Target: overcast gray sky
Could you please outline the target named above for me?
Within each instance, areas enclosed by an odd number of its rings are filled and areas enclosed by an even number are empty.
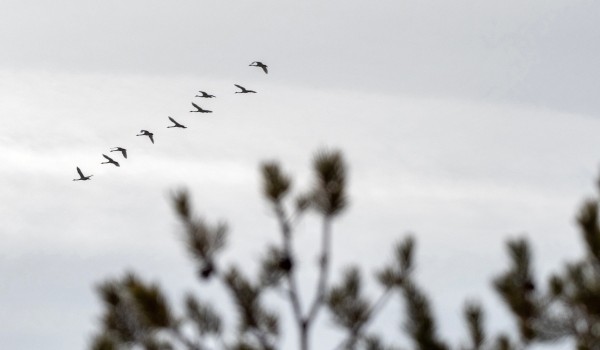
[[[256,1],[5,1],[0,4],[0,180],[0,349],[84,349],[97,324],[100,307],[92,285],[130,268],[164,284],[175,301],[188,289],[221,304],[215,288],[199,286],[177,235],[177,224],[168,202],[168,192],[183,185],[191,189],[198,211],[213,220],[227,219],[232,229],[227,261],[256,261],[267,242],[278,240],[275,223],[259,193],[258,164],[265,159],[279,159],[296,178],[296,189],[308,186],[311,155],[322,146],[342,149],[350,166],[351,206],[335,226],[334,271],[351,262],[363,265],[367,274],[387,261],[390,243],[412,231],[417,239],[418,278],[431,295],[442,334],[457,343],[466,337],[460,314],[464,299],[477,297],[487,306],[490,331],[509,330],[514,326],[490,288],[490,279],[507,265],[503,241],[525,233],[534,246],[536,271],[543,275],[582,254],[573,218],[583,198],[593,194],[600,150],[599,43],[600,3],[589,0],[501,1]],[[298,247],[305,258],[303,278],[309,292],[312,282],[318,226],[310,219],[299,226]],[[397,300],[374,327],[400,344],[409,345],[401,335]],[[330,319],[323,315],[315,345],[324,350],[340,341]],[[128,147],[130,156],[119,168],[99,164],[110,146]],[[215,112],[209,116],[188,113],[196,90],[210,91],[218,97],[201,105]],[[90,182],[74,182],[76,165],[94,176]],[[135,136],[141,128],[155,131],[156,145]],[[168,115],[189,126],[186,130],[166,129]],[[235,95],[234,82],[259,91],[254,95]],[[257,59],[269,64],[269,76],[247,65]],[[295,336],[286,330],[281,348],[290,348]]]

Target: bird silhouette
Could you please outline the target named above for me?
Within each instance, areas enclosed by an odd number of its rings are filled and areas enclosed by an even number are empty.
[[[90,180],[90,178],[94,175],[85,176],[82,172],[79,167],[76,167],[77,171],[80,177],[79,179],[73,179],[73,181],[81,181]]]
[[[138,133],[136,136],[147,136],[149,137],[151,142],[154,144],[153,135],[154,134],[150,132],[145,130],[141,130],[139,135]]]
[[[212,111],[203,109],[199,106],[193,102],[191,104],[198,110],[193,110],[189,112],[211,113],[212,113]]]
[[[102,154],[104,158],[108,160],[107,162],[103,162],[100,164],[113,164],[118,167],[120,167],[119,163],[115,161],[111,158],[104,154]]]
[[[240,89],[241,89],[241,91],[237,91],[234,93],[256,93],[256,91],[250,90],[247,89],[242,86],[235,84],[234,85]]]
[[[254,61],[248,66],[260,67],[266,73],[264,74],[268,74],[267,66],[268,68],[268,66],[263,63],[259,61]]]
[[[181,128],[187,128],[187,127],[181,124],[176,121],[171,117],[169,115],[168,119],[175,124],[167,127],[168,128],[176,128],[174,127]]]
[[[114,148],[109,151],[112,152],[120,151],[125,159],[127,159],[127,150],[125,148],[119,147],[112,147]]]
[[[197,91],[202,94],[200,95],[195,95],[195,97],[208,98],[215,98],[215,96],[207,93],[203,91]]]

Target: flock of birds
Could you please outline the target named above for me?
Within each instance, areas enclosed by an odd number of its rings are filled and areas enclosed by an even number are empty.
[[[93,175],[85,175],[79,167],[75,167],[80,178],[74,179],[72,181],[81,181],[90,180]],[[268,73],[268,66],[260,61],[254,61],[248,66],[258,67],[262,69],[266,75]],[[120,147],[112,147],[109,152],[120,152],[123,158],[127,160],[127,149]],[[154,134],[151,132],[146,130],[142,130],[135,136],[147,136],[154,145]],[[107,160],[100,164],[112,164],[118,167],[120,166],[119,162],[110,157],[105,154],[101,155]],[[212,111],[202,108],[195,103],[191,102],[192,106],[196,109],[189,112],[206,113],[212,113]],[[169,116],[168,119],[174,124],[166,127],[168,128],[187,128],[186,126],[176,121],[176,120]],[[233,84],[241,91],[237,91],[234,93],[256,93],[256,91],[250,90],[238,84]],[[204,91],[199,91],[200,95],[195,95],[195,97],[204,98],[213,98],[217,97]]]

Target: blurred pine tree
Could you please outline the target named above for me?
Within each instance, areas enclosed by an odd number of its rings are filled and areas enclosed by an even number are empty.
[[[334,323],[343,331],[344,339],[336,349],[397,350],[369,332],[368,327],[391,296],[396,295],[405,301],[403,330],[412,341],[412,348],[420,350],[446,350],[452,347],[437,334],[435,318],[426,294],[417,284],[413,276],[415,241],[410,236],[394,245],[394,260],[375,275],[382,288],[380,297],[373,300],[364,295],[360,270],[355,266],[349,267],[335,286],[330,283],[329,263],[332,252],[332,222],[348,206],[346,165],[340,151],[323,150],[317,153],[313,161],[314,179],[312,188],[290,200],[292,181],[276,161],[262,164],[263,194],[270,205],[278,222],[282,239],[280,245],[270,245],[262,261],[259,276],[255,279],[247,277],[237,267],[220,268],[217,258],[226,245],[227,227],[225,223],[210,224],[194,214],[189,195],[185,190],[175,192],[172,197],[173,207],[184,227],[184,242],[197,268],[199,281],[215,278],[229,294],[237,312],[238,332],[226,332],[218,310],[190,294],[185,297],[183,314],[176,316],[159,285],[142,281],[135,273],[127,273],[124,277],[103,282],[97,288],[103,307],[100,327],[89,348],[95,350],[132,349],[162,350],[173,349],[203,350],[211,348],[243,350],[269,350],[278,348],[280,332],[280,314],[266,306],[264,292],[275,289],[282,291],[290,305],[290,310],[298,336],[298,350],[308,350],[317,315],[323,307],[327,307]],[[468,337],[466,344],[454,348],[468,350],[515,350],[568,338],[575,342],[578,350],[600,350],[600,228],[598,219],[599,199],[588,199],[581,209],[577,220],[588,254],[578,261],[566,265],[563,270],[550,278],[545,289],[533,276],[531,248],[525,239],[517,239],[506,242],[511,265],[494,279],[493,286],[514,317],[518,327],[518,334],[511,336],[500,334],[491,338],[485,333],[483,308],[475,301],[465,303],[465,317]],[[292,242],[295,225],[305,212],[312,209],[322,218],[320,255],[315,296],[308,305],[302,304],[297,280],[296,261]],[[184,332],[191,327],[196,332]],[[295,204],[290,211],[289,202]]]

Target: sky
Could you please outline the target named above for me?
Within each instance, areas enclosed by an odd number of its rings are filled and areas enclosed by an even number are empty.
[[[4,0],[0,7],[0,208],[0,349],[85,349],[99,323],[100,303],[93,286],[132,269],[148,280],[160,282],[175,303],[189,290],[226,308],[217,285],[199,285],[180,238],[180,228],[168,201],[171,192],[182,187],[190,190],[197,212],[211,221],[226,220],[230,227],[230,242],[222,263],[239,262],[252,274],[267,243],[279,241],[276,223],[260,192],[259,164],[276,158],[293,177],[295,194],[309,187],[312,154],[323,148],[342,150],[350,171],[350,206],[334,225],[333,275],[349,264],[361,264],[370,295],[379,295],[371,274],[392,257],[392,243],[411,233],[417,240],[417,279],[430,295],[442,335],[458,344],[467,338],[460,314],[465,300],[478,299],[486,306],[489,333],[515,330],[511,318],[491,287],[491,279],[508,265],[504,244],[508,238],[527,237],[533,246],[535,270],[542,277],[583,254],[574,218],[583,200],[594,195],[599,159],[600,70],[595,69],[600,55],[599,3],[590,0],[500,1],[288,1],[263,0],[247,1],[59,1],[53,2]],[[311,215],[296,228],[304,299],[308,299],[314,285],[319,224]],[[410,345],[401,332],[401,303],[395,298],[371,328],[399,345]],[[340,339],[330,318],[323,312],[313,344],[318,349],[334,348]],[[100,163],[111,147],[127,147],[130,157],[118,168]],[[199,105],[215,112],[209,115],[188,113],[199,89],[218,96]],[[294,348],[294,331],[285,327],[281,348]],[[73,182],[77,167],[94,176],[91,181]],[[155,145],[136,135],[141,128],[155,132]],[[258,94],[236,95],[234,83],[256,90]],[[269,64],[269,75],[247,64],[257,60]],[[167,129],[169,115],[189,128]],[[571,348],[562,342],[551,348]]]

